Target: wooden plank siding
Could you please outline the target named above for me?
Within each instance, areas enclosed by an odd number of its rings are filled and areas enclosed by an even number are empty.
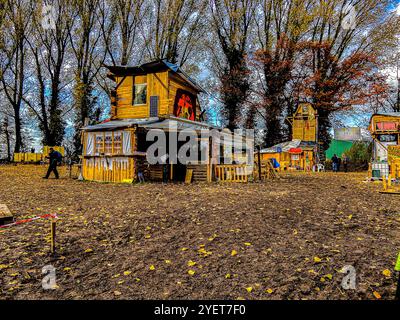
[[[150,103],[150,96],[159,96],[159,115],[167,115],[170,102],[168,99],[168,72],[160,72],[158,73],[136,76],[117,77],[117,98],[116,119],[126,119],[145,118],[149,117]],[[146,104],[140,105],[133,105],[134,84],[147,84],[147,91]]]
[[[135,180],[136,174],[135,165],[135,161],[133,158],[129,158],[127,163],[124,162],[122,163],[113,162],[111,167],[105,167],[102,163],[102,158],[97,157],[90,159],[83,159],[82,174],[85,180],[95,181],[100,182],[110,182],[119,183],[131,180]]]

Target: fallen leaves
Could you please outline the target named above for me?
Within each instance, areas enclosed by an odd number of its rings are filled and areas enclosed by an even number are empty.
[[[35,208],[39,206],[44,213],[59,206],[63,211],[63,218],[57,226],[57,241],[64,259],[58,258],[55,263],[63,289],[51,293],[55,299],[72,298],[89,298],[95,291],[98,299],[141,297],[145,299],[164,299],[164,292],[169,292],[168,299],[205,297],[210,299],[242,297],[260,299],[377,299],[372,293],[375,289],[383,299],[392,299],[395,291],[394,274],[390,266],[400,246],[399,238],[393,236],[400,224],[396,219],[387,219],[387,211],[397,215],[400,198],[384,199],[372,185],[363,185],[362,189],[354,183],[361,175],[335,176],[327,174],[315,175],[294,175],[277,181],[232,185],[201,185],[159,184],[125,185],[92,183],[66,179],[41,181],[39,172],[43,167],[19,166],[19,171],[6,166],[0,170],[0,195],[21,218],[36,215]],[[34,285],[42,278],[41,269],[49,257],[49,247],[45,242],[49,226],[41,221],[0,233],[0,264],[1,294],[7,299],[42,298]],[[364,290],[341,290],[340,283],[344,276],[332,271],[357,261],[357,287]],[[343,184],[349,186],[338,202],[334,189]],[[37,270],[30,273],[32,280],[24,281],[25,270]],[[95,287],[99,280],[110,290]],[[271,196],[271,190],[288,195]],[[12,172],[23,172],[23,179]],[[12,286],[12,291],[8,282],[20,281]],[[92,253],[84,253],[85,249],[93,249]],[[251,286],[252,292],[244,291]]]
[[[322,261],[322,259],[317,256],[315,257],[313,258],[315,259],[313,259],[315,263],[321,263]]]
[[[384,276],[389,278],[390,276],[391,278],[391,271],[387,269],[386,269],[382,271],[382,273]]]
[[[188,266],[191,267],[196,265],[197,263],[191,260],[190,259],[187,263]]]

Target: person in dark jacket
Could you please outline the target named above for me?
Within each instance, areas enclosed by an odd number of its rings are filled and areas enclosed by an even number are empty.
[[[338,172],[338,167],[339,159],[335,153],[334,155],[331,160],[332,160],[332,166],[333,172]]]
[[[61,165],[62,158],[62,154],[57,151],[56,151],[52,148],[50,148],[50,152],[48,156],[45,157],[48,159],[49,159],[49,167],[47,173],[45,177],[42,178],[47,179],[48,179],[52,171],[53,172],[54,172],[56,180],[57,179],[59,179],[59,175],[57,169],[57,167],[60,163]]]

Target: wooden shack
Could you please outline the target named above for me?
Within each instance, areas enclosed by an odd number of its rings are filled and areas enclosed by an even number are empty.
[[[111,93],[111,118],[102,123],[87,126],[82,129],[83,148],[82,163],[82,174],[84,179],[88,180],[114,182],[131,182],[136,180],[139,171],[144,174],[145,180],[158,181],[185,181],[187,170],[190,169],[193,181],[211,181],[217,178],[222,179],[217,160],[210,160],[206,163],[199,164],[185,163],[170,163],[167,158],[163,164],[149,164],[146,158],[150,143],[146,141],[146,133],[152,129],[162,130],[168,136],[186,129],[190,129],[200,133],[204,129],[216,129],[222,134],[224,130],[208,124],[204,120],[198,97],[204,90],[184,72],[177,66],[164,59],[132,67],[120,66],[107,66],[109,72],[107,76],[115,82],[115,88]],[[198,150],[207,145],[209,151],[213,149],[212,140],[208,139],[198,139]],[[238,180],[243,174],[238,174]]]
[[[393,113],[381,113],[372,115],[370,121],[369,130],[373,139],[373,157],[371,165],[371,175],[376,178],[386,177],[390,174],[394,177],[400,178],[400,112],[395,112]]]
[[[301,170],[310,171],[317,162],[317,152],[318,115],[316,110],[310,103],[300,103],[297,109],[293,116],[287,118],[292,128],[292,140],[261,150],[261,160],[267,161],[265,160],[275,159],[279,164],[279,171],[294,170]]]

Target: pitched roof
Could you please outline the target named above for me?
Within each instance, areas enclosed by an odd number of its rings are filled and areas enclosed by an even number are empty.
[[[167,118],[161,118],[155,117],[151,118],[135,119],[113,120],[93,125],[89,125],[82,128],[80,130],[89,131],[110,131],[118,129],[127,128],[137,126],[149,129],[164,129],[175,128],[175,125],[178,130],[189,129],[199,130],[207,128],[212,129],[216,129],[223,130],[222,128],[211,125],[204,122],[193,121],[181,118],[171,116]]]
[[[388,113],[377,113],[372,116],[375,116],[377,115],[382,116],[398,117],[400,117],[400,112],[390,112]]]
[[[301,148],[304,150],[309,150],[313,149],[316,145],[316,143],[315,142],[311,142],[303,141],[296,139],[294,139],[294,140],[281,143],[276,145],[269,148],[264,149],[260,150],[260,154],[276,153],[280,150],[283,152],[289,152],[290,149],[295,148]]]
[[[160,59],[136,66],[111,66],[105,65],[105,67],[112,73],[107,76],[114,80],[114,75],[120,76],[124,76],[141,75],[163,71],[170,70],[179,76],[198,92],[207,92],[199,85],[188,75],[178,66],[170,62],[165,59]]]

